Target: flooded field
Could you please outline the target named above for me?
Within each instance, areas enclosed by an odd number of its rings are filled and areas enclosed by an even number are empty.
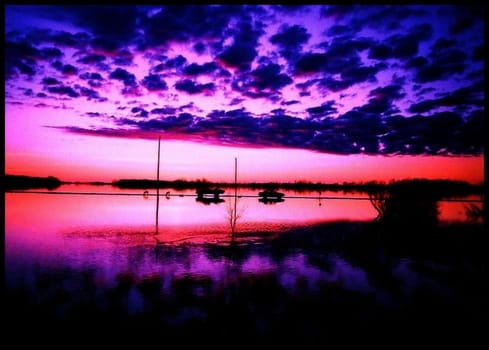
[[[411,320],[418,322],[474,322],[487,319],[487,281],[482,217],[471,215],[474,209],[483,207],[479,196],[432,203],[412,203],[402,226],[378,219],[379,212],[365,193],[302,193],[286,192],[282,202],[267,204],[260,202],[253,191],[240,191],[237,197],[224,195],[219,203],[200,203],[191,191],[160,193],[157,214],[154,190],[145,195],[135,190],[122,190],[107,186],[82,186],[68,185],[49,193],[5,193],[5,274],[9,316],[13,325],[42,323],[68,324],[86,320],[84,326],[149,327],[171,334],[218,334],[225,338],[245,333],[254,339],[272,339],[281,335],[313,342],[324,340],[326,325],[357,321]]]

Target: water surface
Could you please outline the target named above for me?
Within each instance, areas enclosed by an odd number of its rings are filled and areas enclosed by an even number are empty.
[[[239,191],[238,198],[224,196],[222,203],[204,204],[196,201],[193,191],[161,191],[157,222],[155,190],[144,196],[142,191],[117,189],[110,186],[69,186],[60,187],[51,194],[29,193],[5,193],[5,242],[6,284],[11,314],[34,321],[68,322],[81,319],[105,321],[124,326],[150,325],[169,332],[217,332],[230,335],[235,331],[225,320],[231,319],[255,337],[274,336],[286,329],[294,337],[322,338],[325,324],[342,320],[429,319],[458,321],[461,317],[470,320],[487,319],[487,303],[483,297],[488,290],[482,274],[485,265],[481,261],[477,243],[483,222],[469,223],[466,202],[438,202],[437,226],[429,228],[461,242],[442,240],[443,245],[432,239],[414,244],[410,240],[393,246],[378,238],[381,231],[377,232],[373,223],[378,214],[364,193],[286,193],[283,202],[267,205],[258,201],[254,191]],[[237,217],[233,236],[230,223],[236,201]],[[474,195],[461,200],[481,199]],[[101,195],[80,194],[97,192]]]

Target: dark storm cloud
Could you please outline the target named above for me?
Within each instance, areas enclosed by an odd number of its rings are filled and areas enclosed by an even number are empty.
[[[137,126],[140,130],[147,131],[164,131],[168,133],[182,133],[189,132],[194,119],[192,115],[188,113],[181,113],[177,116],[161,117],[157,119],[152,119],[148,120],[144,119],[136,121],[128,119],[124,119],[120,120],[121,125],[133,125]]]
[[[480,135],[481,133],[474,129],[474,125],[481,127],[482,125],[476,117],[465,124],[462,119],[458,114],[451,112],[440,112],[428,116],[416,115],[409,118],[405,118],[401,116],[394,116],[386,119],[386,124],[389,130],[388,134],[382,136],[382,141],[385,145],[385,153],[406,154],[478,154],[483,148],[483,143]],[[466,142],[469,137],[474,137],[473,141]]]
[[[26,42],[17,42],[7,41],[5,44],[5,73],[7,78],[11,77],[17,73],[21,73],[30,76],[36,75],[36,70],[37,60],[42,58],[40,51],[38,49]]]
[[[475,6],[471,5],[469,6],[455,6],[451,9],[451,13],[449,14],[455,21],[450,27],[450,34],[455,35],[460,34],[468,30],[474,26],[478,21],[484,21],[484,16],[487,15],[487,7],[483,5]]]
[[[405,59],[417,55],[419,48],[419,44],[421,41],[425,41],[431,38],[433,31],[431,24],[422,24],[413,27],[407,35],[396,34],[389,37],[384,41],[372,47],[369,52],[369,58],[384,60],[390,58]]]
[[[135,114],[135,117],[144,118],[148,117],[149,113],[149,112],[142,108],[138,107],[134,107],[131,109],[131,113]]]
[[[106,56],[98,54],[89,54],[77,60],[77,62],[83,63],[86,64],[95,64],[103,62],[106,60]]]
[[[242,16],[241,20],[237,25],[237,27],[233,36],[233,43],[229,46],[225,47],[224,49],[217,57],[220,61],[229,66],[238,68],[241,70],[248,70],[251,64],[257,55],[257,51],[256,49],[259,37],[264,34],[264,30],[259,22],[252,22],[250,17]]]
[[[129,66],[133,64],[133,60],[134,56],[129,50],[125,50],[125,49],[118,52],[116,57],[113,58],[113,64],[123,66]]]
[[[44,79],[43,77],[42,83],[45,85],[60,85],[61,83],[61,82],[54,78],[50,77],[45,77]]]
[[[330,27],[330,29],[325,33],[329,36],[335,36],[350,35],[354,31],[352,27],[344,25],[334,25]]]
[[[269,116],[258,117],[254,116],[243,108],[228,111],[216,110],[201,118],[189,113],[180,113],[177,117],[174,110],[161,109],[157,111],[161,116],[156,119],[141,119],[117,118],[117,125],[135,127],[134,130],[113,129],[87,130],[79,128],[65,128],[71,132],[96,134],[107,136],[123,136],[140,135],[139,132],[148,131],[165,132],[167,139],[184,137],[188,140],[198,140],[214,144],[237,144],[264,147],[282,147],[305,148],[326,152],[345,154],[363,153],[370,154],[479,154],[483,148],[483,110],[477,110],[471,113],[465,121],[459,114],[452,112],[441,112],[430,115],[417,115],[407,118],[400,115],[387,116],[383,118],[377,113],[369,111],[363,106],[347,112],[335,119],[327,115],[331,110],[333,101],[329,101],[321,106],[313,108],[308,113],[325,116],[320,119],[315,118],[305,119],[288,116],[283,109],[274,110]],[[400,94],[395,87],[386,87],[381,90],[395,100]],[[147,111],[137,107],[130,110],[140,116],[147,116]]]
[[[219,69],[219,66],[214,62],[208,62],[201,65],[194,63],[191,64],[187,66],[183,69],[183,73],[187,75],[194,76],[200,75],[203,74],[209,74]]]
[[[147,76],[142,80],[141,84],[149,90],[151,91],[166,90],[168,88],[166,83],[160,76],[160,75],[151,74]]]
[[[462,128],[460,132],[459,139],[457,145],[458,146],[457,153],[462,154],[479,154],[484,152],[484,146],[486,142],[485,127],[484,115],[485,113],[484,109],[480,109],[474,111],[466,117],[466,121]]]
[[[30,31],[22,33],[19,31],[7,31],[6,27],[6,36],[12,41],[25,41],[30,43],[33,45],[38,45],[43,43],[50,42],[49,38],[53,33],[53,31],[49,29],[32,28],[32,26]]]
[[[421,88],[421,86],[419,85],[415,85],[415,87],[413,87],[413,90],[416,91],[416,97],[418,97],[422,96],[427,93],[431,92],[436,91],[436,89],[432,87]],[[416,87],[418,88],[415,88]]]
[[[61,71],[63,67],[63,63],[60,61],[58,60],[53,62],[52,61],[51,66],[54,68],[59,71]]]
[[[199,42],[193,45],[193,47],[194,51],[199,54],[203,54],[204,53],[206,49],[206,45],[204,43],[200,42]]]
[[[48,59],[58,59],[64,56],[63,52],[60,49],[52,47],[47,47],[49,48],[42,48],[40,51],[41,58],[42,57]]]
[[[76,98],[80,96],[74,89],[68,86],[51,86],[47,88],[47,91],[54,94],[64,95],[68,95],[70,97]]]
[[[78,74],[78,68],[70,64],[66,64],[61,68],[61,72],[65,75],[74,75]]]
[[[484,104],[484,83],[481,81],[470,86],[464,87],[449,93],[445,93],[442,97],[435,99],[429,99],[413,104],[409,107],[408,111],[412,113],[422,113],[430,111],[439,107],[455,107],[464,109],[470,107],[482,108]]]
[[[296,100],[291,100],[289,101],[283,101],[282,100],[281,105],[283,105],[287,106],[300,103],[300,101]]]
[[[402,92],[403,87],[400,85],[387,85],[389,86],[381,87],[377,88],[370,91],[369,95],[370,97],[374,97],[378,99],[397,100],[402,99],[405,95],[406,94]]]
[[[306,53],[300,57],[295,66],[295,73],[309,73],[320,72],[325,64],[327,57],[327,55],[323,53]]]
[[[423,8],[417,8],[406,6],[387,5],[381,6],[349,5],[331,5],[321,8],[321,16],[328,18],[334,21],[347,21],[348,33],[356,33],[365,28],[371,28],[376,30],[389,31],[393,31],[401,29],[401,23],[411,17],[418,17],[424,14]],[[346,34],[346,27],[335,27],[331,31],[326,33],[331,36]]]
[[[166,65],[162,63],[161,63],[151,68],[151,73],[159,73],[165,70],[166,69]]]
[[[347,4],[345,5],[334,5],[326,6],[321,8],[320,15],[323,17],[332,17],[338,20],[340,20],[350,15],[355,12],[355,11],[358,7],[358,5],[351,5]]]
[[[232,117],[239,117],[243,118],[244,117],[249,118],[253,117],[251,113],[245,110],[245,108],[239,108],[241,109],[236,109],[227,111],[223,110],[215,110],[208,114],[207,117],[211,119],[218,119]]]
[[[41,56],[39,50],[35,47],[30,44],[31,43],[21,41],[19,42],[7,41],[5,44],[5,54],[7,58],[13,58],[18,59],[31,57],[29,58],[40,58]]]
[[[112,72],[109,76],[110,79],[113,79],[122,81],[126,87],[136,87],[137,85],[136,79],[135,75],[121,68],[118,68]]]
[[[279,12],[286,13],[292,15],[297,15],[297,14],[306,12],[306,13],[310,11],[310,8],[306,6],[302,5],[299,5],[291,4],[289,5],[275,5],[275,10]]]
[[[103,80],[102,76],[98,73],[94,72],[86,72],[80,75],[80,77],[81,79],[86,80]]]
[[[130,6],[126,5],[116,6],[86,5],[76,5],[72,6],[65,6],[64,9],[71,14],[75,14],[74,23],[88,29],[97,39],[95,45],[100,45],[101,48],[105,46],[114,47],[118,47],[118,43],[126,42],[134,37],[138,15],[138,10],[137,6]]]
[[[424,67],[428,65],[428,59],[425,59],[427,58],[420,56],[416,56],[418,57],[414,57],[408,60],[405,65],[406,68],[413,68],[418,69]]]
[[[184,91],[190,94],[195,94],[200,93],[204,91],[212,91],[215,89],[215,85],[213,83],[201,84],[195,83],[194,81],[187,79],[179,81],[174,85],[177,90]]]
[[[181,42],[191,39],[202,39],[207,38],[220,39],[222,35],[226,30],[230,21],[236,16],[247,13],[246,9],[240,6],[183,6],[175,5],[173,6],[164,6],[162,10],[153,16],[146,16],[141,18],[141,25],[145,32],[145,36],[141,47],[154,46],[167,44],[172,41],[177,41]]]
[[[96,99],[100,98],[99,93],[96,91],[95,90],[84,87],[78,84],[75,84],[74,87],[79,93],[82,96],[86,97],[90,100],[91,99]]]
[[[367,27],[379,30],[395,30],[400,28],[400,22],[407,19],[410,17],[418,17],[424,15],[425,10],[421,7],[398,6],[396,5],[372,6],[361,6],[356,7],[356,15],[351,21],[351,25],[359,30],[362,28]]]
[[[431,47],[432,50],[434,51],[447,49],[452,47],[456,45],[457,43],[457,41],[453,39],[439,38]]]
[[[74,75],[78,74],[78,68],[70,64],[63,64],[63,63],[59,61],[54,61],[56,62],[51,63],[51,66],[64,75]]]
[[[168,115],[175,114],[177,110],[176,108],[170,107],[163,107],[159,108],[155,108],[151,110],[151,114],[164,114]]]
[[[345,113],[333,121],[329,120],[328,124],[332,124],[335,131],[331,134],[330,129],[323,132],[321,140],[324,146],[331,147],[337,152],[342,153],[358,153],[379,154],[378,136],[385,132],[385,128],[380,117],[377,113],[371,113],[364,111],[360,108]],[[337,145],[331,144],[336,141]]]
[[[354,85],[354,84],[366,81],[375,82],[376,80],[375,76],[378,72],[387,67],[383,64],[377,64],[372,66],[362,66],[352,67],[348,69],[341,73],[341,76],[345,82],[346,81],[350,82],[350,85]]]
[[[265,89],[269,89],[276,90],[281,88],[292,83],[293,81],[288,75],[280,73],[281,67],[277,64],[269,64],[267,65],[261,65],[251,72],[251,74],[254,78],[250,85],[260,90]]]
[[[336,92],[344,90],[359,83],[364,82],[376,82],[376,74],[387,67],[383,63],[379,63],[373,66],[357,66],[351,65],[347,67],[344,67],[340,75],[340,79],[335,78],[331,76],[328,76],[324,78],[310,81],[313,83],[318,83],[320,87],[325,87],[331,91]]]
[[[356,118],[360,120],[366,120],[366,118],[371,121],[376,121],[372,124],[378,129],[380,119],[377,118],[391,115],[399,112],[399,109],[394,105],[394,101],[401,99],[406,95],[402,91],[402,86],[398,85],[388,85],[390,86],[381,87],[371,90],[369,94],[370,99],[364,105],[355,107],[347,113],[343,114],[340,118],[347,119]],[[370,131],[366,132],[370,134]]]
[[[331,100],[324,103],[319,106],[315,107],[308,108],[307,111],[309,114],[310,118],[318,118],[326,116],[333,114],[336,114],[337,110],[334,106],[335,102],[335,101]]]
[[[55,32],[47,39],[52,42],[58,46],[64,47],[68,47],[82,49],[88,45],[90,37],[87,33],[82,32],[73,34],[68,32],[62,31],[58,31],[60,32]]]
[[[324,48],[326,55],[326,59],[331,60],[350,59],[354,59],[355,61],[359,61],[358,53],[365,50],[374,44],[373,40],[368,38],[362,37],[344,36],[334,38],[332,41],[326,43],[322,43],[318,46]],[[329,61],[328,63],[330,66],[331,64]]]
[[[480,45],[476,47],[475,47],[472,54],[472,59],[475,61],[483,61],[484,59],[484,54],[485,52],[484,45]]]
[[[90,41],[90,43],[91,47],[96,50],[100,50],[106,52],[116,52],[119,48],[121,45],[118,41],[111,39],[109,39],[98,37]]]
[[[218,57],[221,61],[230,66],[242,69],[243,70],[249,69],[251,62],[256,58],[257,52],[255,48],[255,44],[249,43],[240,43],[238,42],[226,48]]]
[[[297,25],[290,26],[286,25],[282,25],[277,33],[271,36],[270,41],[271,43],[276,45],[281,48],[280,53],[286,58],[290,58],[294,56],[301,51],[302,46],[307,43],[311,35],[308,33],[307,29],[301,26]]]
[[[374,114],[380,116],[384,116],[391,115],[400,111],[398,108],[394,106],[390,100],[383,98],[371,98],[367,103],[359,107],[356,107],[352,110],[361,113]]]
[[[167,60],[162,67],[171,68],[178,68],[186,64],[187,60],[186,58],[181,55],[179,55],[175,57]]]
[[[457,73],[463,73],[466,68],[465,60],[467,59],[467,55],[464,51],[457,49],[452,49],[448,50],[432,51],[430,55],[430,63],[420,66],[416,73],[415,82],[424,83],[438,80],[450,77]]]
[[[366,69],[362,65],[359,53],[372,45],[372,40],[365,38],[342,37],[333,39],[330,43],[323,43],[318,45],[324,49],[324,53],[306,53],[299,57],[295,64],[295,74],[308,73],[313,73],[322,72],[332,74],[337,74],[341,73],[343,77],[342,81],[345,82],[344,86],[349,86],[348,80],[353,83],[356,79],[351,77],[357,73],[360,74]],[[342,82],[336,82],[331,85],[340,84]],[[365,79],[360,79],[360,81],[365,81]]]

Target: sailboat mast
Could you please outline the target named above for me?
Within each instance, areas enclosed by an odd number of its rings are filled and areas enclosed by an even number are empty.
[[[157,169],[157,181],[156,186],[157,192],[156,197],[157,195],[156,208],[156,224],[155,222],[156,227],[155,234],[158,234],[159,224],[158,225],[159,215],[159,181],[160,161],[160,141],[161,137],[159,135],[158,142],[158,150]]]
[[[158,140],[158,151],[157,168],[157,189],[159,189],[159,180],[160,164],[160,142],[161,138],[159,135]]]
[[[234,226],[236,225],[237,215],[237,211],[236,213],[237,207],[237,157],[235,157],[235,178],[234,180],[235,184],[234,202],[233,221],[233,236],[234,234]]]
[[[234,181],[235,185],[235,191],[236,193],[237,185],[237,157],[235,157],[235,177]]]

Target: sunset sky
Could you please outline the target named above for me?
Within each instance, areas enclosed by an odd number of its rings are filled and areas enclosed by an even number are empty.
[[[206,179],[218,181],[234,181],[234,158],[238,157],[239,181],[286,181],[305,180],[326,182],[381,181],[408,178],[458,179],[478,183],[484,179],[484,7],[444,6],[318,6],[234,6],[23,6],[5,6],[5,171],[9,174],[40,176],[52,175],[66,181],[110,181],[122,178],[156,178],[158,139],[161,135],[161,179]]]

